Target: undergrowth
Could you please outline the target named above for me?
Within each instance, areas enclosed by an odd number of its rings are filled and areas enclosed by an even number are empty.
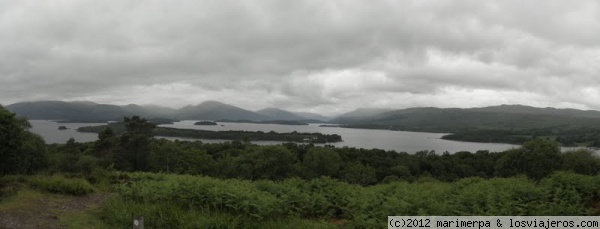
[[[87,180],[79,178],[67,178],[61,175],[45,176],[37,175],[39,176],[33,176],[28,179],[32,188],[43,191],[60,194],[75,195],[83,195],[95,192],[94,188]]]
[[[480,178],[467,178],[451,183],[432,181],[414,182],[396,182],[366,187],[349,184],[325,177],[312,180],[290,179],[277,182],[265,181],[226,180],[199,176],[144,173],[130,173],[118,175],[124,179],[117,189],[120,195],[105,202],[99,212],[102,219],[117,227],[126,227],[134,215],[143,215],[150,228],[263,228],[267,224],[280,228],[292,225],[310,225],[314,227],[335,227],[334,222],[348,228],[383,228],[388,215],[599,215],[591,206],[600,196],[600,177],[561,172],[535,183],[525,177],[484,179]]]

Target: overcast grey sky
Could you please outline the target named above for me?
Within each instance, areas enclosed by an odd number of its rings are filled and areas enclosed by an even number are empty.
[[[0,103],[7,105],[15,102],[41,100],[87,100],[100,103],[123,104],[158,104],[176,108],[209,100],[216,100],[253,110],[269,107],[278,107],[294,111],[310,111],[325,114],[336,114],[362,107],[404,108],[417,106],[472,107],[505,104],[600,109],[600,1],[509,0],[495,1],[361,0],[296,0],[292,1],[270,0],[193,0],[171,1],[159,0],[119,1],[91,0],[0,0]]]

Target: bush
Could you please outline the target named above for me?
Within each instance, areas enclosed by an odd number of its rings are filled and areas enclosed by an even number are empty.
[[[563,159],[562,170],[565,171],[570,171],[575,172],[581,174],[592,175],[596,175],[600,170],[600,158],[592,151],[588,149],[577,149],[579,150],[570,151],[566,152],[561,155]]]
[[[30,185],[35,189],[48,192],[60,194],[79,195],[83,195],[94,192],[94,188],[90,184],[88,181],[80,178],[66,178],[63,176],[55,175],[50,177],[42,176],[35,176],[30,179]]]
[[[555,174],[536,183],[524,176],[508,178],[483,179],[479,177],[462,179],[451,183],[440,182],[432,179],[411,183],[404,181],[392,181],[388,184],[383,184],[366,187],[350,184],[325,177],[310,180],[288,179],[279,182],[264,180],[255,181],[239,180],[227,180],[196,176],[143,173],[128,173],[128,180],[118,187],[120,196],[102,206],[102,212],[110,220],[111,215],[122,215],[123,219],[114,225],[126,225],[132,215],[141,214],[152,217],[153,223],[156,227],[203,228],[207,227],[226,228],[241,228],[243,224],[253,228],[261,228],[268,222],[272,222],[279,227],[289,227],[288,223],[305,218],[301,225],[315,223],[316,227],[328,227],[332,224],[320,224],[319,222],[332,220],[351,228],[379,228],[385,226],[380,219],[390,215],[571,215],[597,215],[599,211],[594,211],[592,205],[600,195],[600,179],[596,176],[589,176],[563,172]],[[194,220],[202,218],[202,222]]]
[[[6,176],[0,177],[0,201],[13,195],[17,193],[17,189],[18,190],[20,185],[26,181],[23,177],[24,176],[14,175],[10,175]]]

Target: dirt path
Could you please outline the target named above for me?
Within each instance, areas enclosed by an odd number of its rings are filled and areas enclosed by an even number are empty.
[[[110,194],[104,193],[96,193],[78,197],[74,196],[67,196],[43,193],[29,190],[25,190],[18,193],[17,195],[6,200],[0,204],[0,229],[9,228],[69,228],[65,225],[62,225],[61,220],[83,212],[97,208],[102,201]]]

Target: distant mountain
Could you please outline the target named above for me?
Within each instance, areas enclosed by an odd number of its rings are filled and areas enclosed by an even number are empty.
[[[130,105],[121,106],[127,116],[137,115],[139,116],[151,118],[162,117],[174,117],[177,112],[177,110],[175,109],[164,107],[153,105],[146,105],[142,106],[134,104],[128,104]]]
[[[332,119],[332,117],[329,117],[314,113],[306,112],[292,112],[295,114],[304,118],[304,120],[316,120],[324,122],[326,122]]]
[[[179,110],[176,116],[178,119],[197,120],[218,120],[222,119],[239,120],[251,120],[253,121],[268,120],[269,118],[251,111],[230,105],[215,101],[207,101],[195,106],[187,106]]]
[[[81,102],[44,101],[28,102],[10,104],[6,108],[10,111],[20,116],[24,116],[30,119],[59,120],[78,122],[95,122],[118,121],[122,120],[126,116],[130,116],[137,115],[145,117],[149,119],[156,118],[163,118],[170,117],[163,113],[157,112],[155,108],[148,108],[136,105],[117,106],[115,105],[99,104],[85,101]]]
[[[355,110],[338,116],[330,120],[330,122],[335,123],[347,123],[351,122],[362,121],[370,119],[375,116],[390,111],[394,110],[392,109],[378,108],[359,108]]]
[[[440,132],[451,132],[471,130],[484,130],[488,129],[503,130],[516,130],[555,127],[565,128],[600,127],[600,112],[596,111],[585,111],[572,109],[538,108],[519,105],[503,105],[490,107],[462,109],[456,108],[436,108],[430,107],[412,108],[390,111],[368,116],[363,116],[348,118],[344,115],[331,121],[353,127],[368,128],[379,128],[415,131]]]
[[[600,111],[571,109],[541,108],[519,105],[502,105],[487,107],[462,109],[458,108],[438,108],[430,107],[410,108],[397,110],[383,109],[358,109],[337,117],[329,122],[344,125],[345,127],[386,129],[433,132],[460,132],[478,130],[505,130],[509,131],[530,130],[526,133],[538,133],[532,130],[541,129],[548,131],[567,131],[578,128],[600,128]],[[284,121],[317,122],[325,121],[323,116],[307,113],[295,113],[276,108],[263,109],[256,112],[251,111],[216,101],[207,101],[195,106],[188,106],[177,110],[158,106],[142,106],[133,104],[121,106],[83,102],[41,101],[17,103],[5,107],[20,116],[24,116],[30,119],[59,120],[78,122],[101,122],[122,120],[124,116],[140,115],[150,120],[157,120],[163,123],[173,119],[202,120],[219,120]]]
[[[207,101],[195,106],[189,106],[179,109],[175,109],[151,105],[142,105],[131,104],[123,106],[100,104],[88,102],[37,101],[39,102],[27,102],[17,103],[7,106],[7,109],[15,113],[20,116],[24,116],[30,119],[59,120],[77,122],[95,122],[116,121],[121,120],[126,116],[138,115],[150,119],[162,120],[161,122],[171,119],[206,120],[219,120],[223,119],[236,120],[266,121],[270,120],[293,121],[309,121],[310,118],[280,109],[275,108],[261,109],[258,113],[216,101]]]
[[[590,110],[564,109],[552,108],[553,107],[540,108],[528,106],[520,105],[502,105],[498,106],[494,106],[479,108],[473,108],[472,111],[493,112],[520,114],[552,115],[563,116],[577,117],[588,118],[600,118],[600,111]]]
[[[298,115],[288,111],[277,108],[267,108],[260,110],[256,111],[256,113],[262,115],[266,117],[270,120],[301,120],[306,119],[305,117]]]
[[[41,101],[39,102],[28,102],[12,104],[6,107],[9,111],[16,113],[17,115],[26,117],[30,119],[67,120],[73,121],[90,122],[100,121],[121,120],[126,113],[119,106],[111,105],[98,104],[90,102],[73,102],[51,101]]]

